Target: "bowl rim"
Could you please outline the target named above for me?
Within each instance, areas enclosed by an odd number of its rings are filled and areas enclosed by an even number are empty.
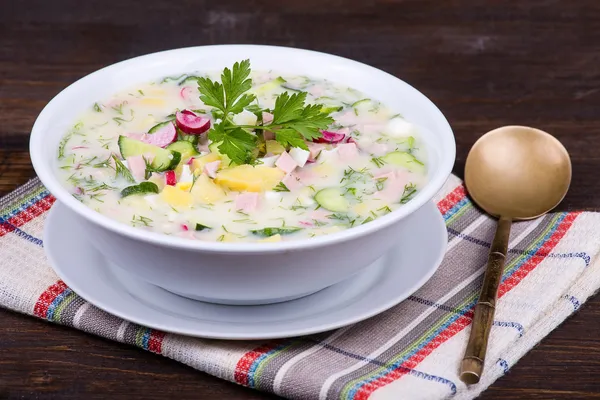
[[[88,221],[112,232],[135,240],[171,248],[214,253],[277,253],[318,248],[357,239],[380,230],[405,218],[428,202],[441,189],[451,173],[456,158],[456,145],[454,135],[446,118],[434,103],[425,95],[404,81],[382,70],[354,60],[322,52],[281,46],[234,44],[222,45],[197,46],[174,49],[151,53],[124,60],[99,69],[81,78],[68,86],[60,92],[45,106],[36,119],[31,131],[29,150],[34,169],[43,184],[56,199]],[[445,148],[441,155],[438,167],[422,190],[410,201],[398,209],[366,224],[313,238],[307,238],[276,242],[223,242],[195,240],[166,235],[162,233],[143,230],[121,223],[95,211],[74,198],[60,182],[54,171],[45,168],[45,158],[42,149],[45,126],[42,126],[46,115],[52,113],[60,97],[82,85],[94,80],[97,75],[121,68],[149,57],[158,57],[175,52],[196,50],[200,51],[217,48],[233,52],[239,48],[250,49],[265,48],[274,51],[290,51],[334,59],[352,66],[381,75],[385,79],[395,80],[423,99],[428,108],[428,112],[444,126],[442,133],[451,144],[450,148]]]

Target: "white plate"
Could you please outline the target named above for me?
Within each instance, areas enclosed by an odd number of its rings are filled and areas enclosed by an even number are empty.
[[[256,306],[232,306],[206,303],[181,297],[145,282],[110,264],[89,242],[71,211],[57,202],[50,212],[46,222],[44,237],[45,250],[55,271],[66,284],[83,298],[103,310],[132,322],[163,331],[198,337],[239,340],[291,337],[327,331],[361,321],[384,311],[399,303],[417,290],[434,274],[442,260],[446,248],[447,232],[443,219],[433,203],[426,203],[413,218],[406,220],[405,234],[398,238],[398,246],[356,276],[306,297],[282,303]]]

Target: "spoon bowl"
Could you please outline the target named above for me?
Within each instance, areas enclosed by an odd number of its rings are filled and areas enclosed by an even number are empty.
[[[495,236],[490,248],[490,252],[479,299],[475,308],[469,340],[460,369],[460,378],[464,383],[473,384],[479,382],[483,369],[489,336],[493,323],[498,289],[503,273],[512,221],[532,219],[543,215],[558,205],[567,193],[571,179],[571,162],[567,151],[559,141],[547,133],[537,129],[521,126],[506,126],[488,132],[475,143],[468,155],[465,168],[465,183],[472,200],[488,213],[498,218],[498,223]]]
[[[516,220],[533,219],[548,212],[559,204],[566,194],[571,180],[571,164],[568,152],[558,140],[546,132],[533,128],[521,126],[506,126],[488,132],[477,141],[469,152],[465,168],[465,181],[469,194],[476,203],[488,213],[496,217],[504,216]]]

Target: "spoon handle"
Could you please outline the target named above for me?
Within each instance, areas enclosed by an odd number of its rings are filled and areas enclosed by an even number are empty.
[[[469,340],[461,365],[460,374],[460,379],[467,384],[474,384],[479,382],[483,369],[489,335],[493,322],[498,289],[503,273],[511,226],[511,218],[501,217],[498,221],[495,235],[491,247],[480,295],[475,308]]]

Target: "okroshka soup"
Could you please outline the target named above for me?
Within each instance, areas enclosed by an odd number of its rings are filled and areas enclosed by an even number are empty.
[[[158,77],[153,81],[124,90],[90,105],[64,134],[57,150],[58,174],[65,187],[80,201],[92,209],[120,222],[142,229],[194,240],[232,242],[281,241],[320,236],[368,223],[403,206],[427,183],[427,153],[418,128],[394,110],[354,89],[308,76],[292,76],[278,71],[252,71],[249,61],[242,61],[223,71],[197,71],[179,76]]]

